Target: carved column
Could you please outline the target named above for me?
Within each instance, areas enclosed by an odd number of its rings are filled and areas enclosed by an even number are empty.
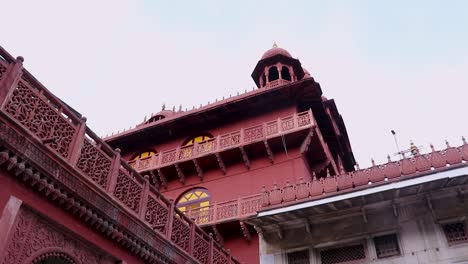
[[[7,251],[5,247],[7,246],[8,239],[11,233],[15,231],[11,228],[14,226],[14,221],[20,209],[22,201],[15,197],[11,196],[3,209],[3,212],[0,219],[0,234],[2,234],[0,237],[0,261],[4,259],[3,253]]]

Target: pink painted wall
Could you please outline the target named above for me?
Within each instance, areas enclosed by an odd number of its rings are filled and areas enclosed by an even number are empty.
[[[76,219],[68,213],[59,208],[43,197],[25,186],[4,171],[0,169],[0,184],[1,188],[0,195],[0,212],[3,212],[3,210],[10,197],[13,196],[21,200],[37,211],[45,215],[53,221],[58,223],[66,228],[72,233],[86,240],[91,244],[95,245],[109,254],[128,263],[144,263],[142,260],[131,254],[120,246],[114,243],[93,230],[80,221]]]
[[[284,153],[275,153],[274,160],[276,161],[272,165],[267,157],[251,161],[251,167],[249,171],[243,163],[240,163],[228,166],[226,176],[219,169],[205,172],[203,181],[198,177],[194,175],[186,177],[185,185],[177,180],[169,181],[167,190],[162,187],[160,191],[168,198],[176,200],[181,194],[190,189],[196,187],[202,187],[208,189],[212,197],[211,201],[216,202],[220,202],[260,193],[262,186],[266,186],[271,189],[272,184],[276,183],[280,186],[284,186],[287,181],[294,183],[299,181],[301,177],[306,180],[310,178],[310,174],[302,157],[299,153],[299,148],[288,150],[288,156]]]
[[[240,237],[232,238],[224,242],[224,247],[230,250],[233,256],[242,263],[250,264],[254,264],[259,263],[259,240],[258,235],[253,233],[250,242],[246,241],[244,237]]]

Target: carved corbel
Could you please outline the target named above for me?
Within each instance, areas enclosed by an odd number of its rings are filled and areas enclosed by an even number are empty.
[[[224,240],[221,234],[217,228],[216,225],[213,225],[212,227],[213,231],[216,241],[222,245],[224,245]]]
[[[193,162],[196,169],[198,175],[201,181],[203,181],[203,172],[197,160],[195,159],[193,159]]]
[[[240,221],[240,225],[245,239],[249,242],[251,241],[251,235],[249,230],[248,229],[247,225],[242,221]]]
[[[179,177],[181,183],[184,184],[185,184],[185,176],[178,163],[176,163],[174,164]]]
[[[270,163],[273,164],[274,162],[274,158],[273,153],[269,145],[267,140],[264,140],[264,144],[266,149],[266,151],[270,160]]]
[[[167,188],[167,181],[164,175],[161,170],[162,169],[157,169],[158,174],[161,182],[161,186],[164,186],[162,187]]]
[[[224,175],[225,173],[226,175],[226,168],[225,163],[224,163],[220,153],[216,152],[218,153],[215,153],[216,158],[220,168]]]
[[[242,156],[242,157],[244,161],[245,165],[248,170],[250,170],[250,161],[244,148],[242,146],[240,147],[239,148],[241,152]]]
[[[313,128],[312,127],[309,131],[309,132],[301,146],[300,150],[300,154],[302,155],[307,152],[311,142],[312,138],[314,134]]]

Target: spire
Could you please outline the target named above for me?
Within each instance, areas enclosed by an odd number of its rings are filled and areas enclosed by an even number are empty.
[[[272,48],[278,48],[278,44],[277,46],[276,42],[274,42]]]

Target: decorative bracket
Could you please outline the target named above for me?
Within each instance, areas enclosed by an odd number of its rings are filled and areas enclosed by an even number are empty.
[[[224,163],[220,153],[218,152],[216,153],[215,154],[216,158],[218,162],[220,168],[224,175],[225,173],[226,175],[226,167]]]
[[[196,170],[201,181],[203,181],[203,172],[200,166],[199,165],[198,161],[195,159],[193,159],[193,162],[195,166]]]
[[[311,142],[311,140],[314,134],[313,128],[312,127],[309,131],[309,132],[301,146],[300,150],[300,154],[302,155],[307,152]]]
[[[158,174],[161,182],[161,186],[164,186],[162,187],[167,188],[167,181],[161,169],[157,169]]]
[[[213,232],[215,236],[216,241],[222,245],[224,245],[224,240],[221,234],[217,228],[216,225],[214,225],[212,226]]]
[[[185,176],[178,163],[176,163],[174,164],[179,177],[181,183],[184,184],[185,184]]]
[[[245,239],[249,242],[251,241],[251,235],[249,230],[248,229],[247,225],[242,221],[240,221],[240,225]]]
[[[249,171],[250,169],[250,161],[244,148],[242,146],[238,148],[240,149],[245,165]]]
[[[269,158],[272,165],[274,162],[274,158],[273,153],[269,145],[267,140],[264,140],[264,144]]]

